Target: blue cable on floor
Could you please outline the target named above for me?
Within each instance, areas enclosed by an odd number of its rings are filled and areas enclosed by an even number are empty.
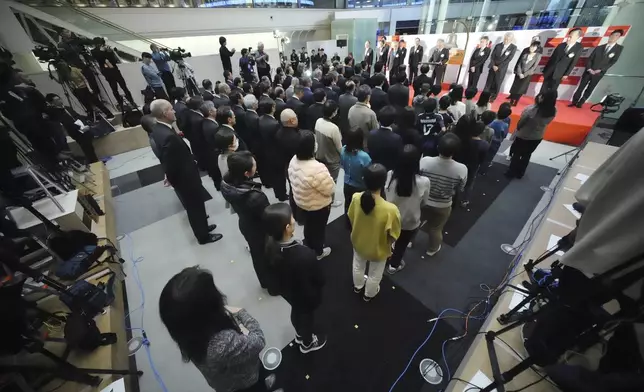
[[[145,260],[142,256],[134,260],[133,242],[130,235],[127,234],[119,238],[128,238],[130,245],[130,259],[132,263],[134,279],[140,291],[141,299],[141,305],[128,313],[124,318],[128,318],[133,313],[140,310],[140,327],[133,327],[128,329],[133,330],[140,330],[143,337],[143,346],[145,349],[150,366],[156,380],[159,385],[164,392],[169,392],[153,361],[150,350],[150,342],[143,327],[144,321],[145,295],[137,264]]]

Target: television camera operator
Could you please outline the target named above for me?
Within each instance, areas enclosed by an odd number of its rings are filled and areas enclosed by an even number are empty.
[[[61,38],[57,47],[63,60],[68,64],[80,70],[94,94],[100,95],[100,92],[98,82],[90,66],[92,60],[91,55],[85,46],[93,45],[93,40],[83,37],[79,37],[71,33],[69,30],[63,29],[61,33]]]
[[[253,76],[254,72],[255,60],[254,56],[249,55],[252,48],[243,48],[241,51],[241,57],[239,60],[240,73],[244,81],[244,82],[251,83],[255,80]]]
[[[174,68],[174,72],[178,78],[182,81],[187,92],[191,96],[200,95],[200,93],[194,73],[194,69],[184,59],[191,57],[191,53],[186,51],[180,47],[168,51],[171,60],[175,62],[177,66]]]
[[[171,69],[170,65],[168,63],[171,59],[169,52],[167,48],[159,48],[155,43],[150,45],[152,59],[154,62],[159,72],[159,76],[160,76],[168,92],[173,88],[177,86],[176,85]]]
[[[120,86],[126,98],[132,106],[136,105],[133,98],[119,69],[117,64],[122,63],[114,49],[107,45],[104,38],[97,37],[93,39],[94,47],[91,51],[91,54],[98,64],[102,74],[106,79],[121,110],[123,110],[123,97],[119,94],[118,87]]]
[[[73,65],[66,63],[63,59],[56,64],[56,69],[58,73],[60,83],[67,85],[71,88],[73,93],[86,110],[88,116],[91,121],[96,121],[95,111],[95,107],[101,110],[109,121],[115,117],[111,112],[100,100],[95,92],[91,90],[85,77],[81,70]]]
[[[164,88],[164,84],[159,72],[152,65],[153,58],[151,54],[147,52],[143,52],[141,56],[142,60],[141,72],[145,79],[148,85],[148,88],[154,91],[155,99],[169,99]]]

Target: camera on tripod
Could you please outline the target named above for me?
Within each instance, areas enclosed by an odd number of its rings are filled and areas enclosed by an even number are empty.
[[[170,58],[173,61],[177,62],[186,58],[192,57],[191,52],[186,52],[184,48],[179,47],[176,49],[167,50]]]
[[[50,46],[36,45],[32,51],[33,53],[41,63],[56,62],[61,60],[61,54],[55,46],[51,45]]]

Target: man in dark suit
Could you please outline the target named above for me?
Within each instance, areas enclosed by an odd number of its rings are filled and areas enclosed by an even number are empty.
[[[348,81],[345,85],[345,93],[340,96],[338,102],[338,107],[339,127],[342,135],[345,136],[350,128],[348,118],[348,114],[349,110],[358,100],[354,93],[356,86],[353,81]]]
[[[385,39],[383,37],[378,43],[378,45],[376,53],[376,64],[382,64],[384,68],[385,67],[386,67],[388,61],[388,57],[390,48],[386,43]]]
[[[304,95],[304,87],[300,86],[296,86],[294,89],[294,95],[286,101],[286,107],[292,109],[296,114],[298,118],[299,123],[305,123],[307,105],[301,101]]]
[[[211,234],[210,232],[216,229],[216,225],[208,225],[207,216],[204,201],[204,191],[199,172],[189,148],[174,130],[171,124],[176,120],[172,106],[166,99],[159,99],[152,102],[150,106],[151,113],[157,120],[152,129],[151,137],[158,149],[160,162],[169,182],[174,188],[182,204],[186,210],[191,228],[200,245],[215,242],[222,238],[222,234]]]
[[[286,108],[286,104],[284,100],[285,96],[285,93],[284,88],[277,86],[273,91],[273,96],[275,97],[275,101],[276,107],[274,117],[279,120],[282,111]]]
[[[370,75],[374,57],[374,53],[372,48],[370,46],[370,41],[366,41],[365,44],[364,58],[363,60],[366,64],[365,72],[366,72]]]
[[[405,42],[401,40],[400,42],[392,42],[392,46],[390,50],[388,63],[390,83],[395,83],[396,77],[399,74],[400,66],[404,64],[404,61],[407,51],[403,46]]]
[[[190,147],[197,161],[199,168],[204,171],[207,171],[209,164],[209,158],[203,137],[202,128],[203,115],[201,111],[201,107],[204,101],[201,96],[195,96],[188,99],[187,106],[188,110],[186,111],[185,118],[185,128],[183,131],[185,136],[190,143]]]
[[[427,75],[430,69],[428,64],[423,64],[420,68],[421,74],[416,77],[413,83],[414,92],[414,96],[421,94],[422,86],[424,84],[431,84],[431,78]]]
[[[473,53],[470,59],[468,74],[469,74],[467,87],[477,87],[477,85],[485,63],[490,55],[491,50],[489,47],[489,38],[486,36],[482,36],[480,40],[479,44],[476,49]]]
[[[289,163],[295,154],[296,154],[300,139],[300,133],[297,116],[292,109],[286,108],[282,113],[280,119],[282,126],[277,132],[275,137],[277,142],[280,155],[279,164],[280,162],[280,171],[276,172],[275,183],[288,181],[287,175],[286,175]]]
[[[387,93],[389,101],[389,104],[395,106],[399,110],[409,105],[409,88],[403,85],[402,82],[406,79],[406,75],[402,74],[396,76],[395,84],[390,87]]]
[[[212,101],[204,101],[201,107],[201,110],[204,117],[202,121],[201,128],[202,135],[206,148],[208,159],[208,164],[207,171],[212,180],[217,190],[221,190],[221,186],[222,174],[219,169],[217,160],[219,155],[215,141],[215,136],[220,125],[216,121],[217,109]]]
[[[288,89],[291,85],[292,83],[292,77],[291,73],[294,71],[289,67],[288,66],[285,70],[285,76],[283,81],[282,82],[282,86],[284,90]]]
[[[594,49],[589,58],[584,73],[581,78],[579,86],[575,92],[570,106],[574,106],[581,108],[583,104],[590,96],[597,85],[609,68],[617,62],[624,47],[616,42],[623,36],[624,31],[618,28],[610,34],[607,44],[601,45]]]
[[[227,42],[225,37],[221,36],[219,39],[220,47],[219,52],[222,63],[223,69],[232,72],[231,58],[235,52],[235,49],[229,50],[226,46]]]
[[[211,80],[209,79],[204,79],[202,82],[202,87],[204,88],[204,92],[202,93],[202,97],[204,101],[213,101],[216,93],[215,92],[213,88],[213,84]]]
[[[543,70],[543,83],[541,88],[541,92],[553,89],[556,90],[563,79],[566,79],[577,63],[583,49],[582,45],[577,42],[582,33],[581,29],[573,28],[568,34],[564,42],[556,47]]]
[[[422,62],[424,49],[419,38],[415,38],[415,45],[410,49],[409,60],[408,65],[409,63],[409,77],[410,83],[415,86],[415,81],[417,77],[418,73],[418,67]]]
[[[333,75],[329,74],[326,74],[323,79],[324,89],[325,95],[326,93],[327,100],[332,100],[336,102],[337,104],[338,100],[338,93],[334,90],[335,84],[335,79]]]
[[[279,201],[287,201],[286,187],[286,183],[278,172],[281,170],[279,148],[276,137],[277,132],[280,128],[280,123],[274,116],[276,106],[274,101],[270,99],[265,99],[260,102],[261,110],[264,114],[259,119],[258,126],[261,137],[264,160],[263,168],[260,174],[263,183],[265,177],[269,177],[269,182],[272,186],[276,197]]]
[[[389,104],[389,100],[387,92],[385,92],[383,87],[386,82],[385,76],[381,73],[375,73],[371,79],[375,86],[372,88],[370,100],[371,109],[377,114],[379,111],[381,109]],[[383,64],[376,64],[376,68],[377,66]]]
[[[224,83],[219,83],[216,87],[216,95],[212,98],[216,108],[223,106],[231,106],[229,95],[231,91],[230,87]]]
[[[322,118],[323,116],[324,103],[326,102],[327,98],[325,91],[322,89],[316,89],[313,94],[315,103],[309,106],[306,110],[306,117],[301,121],[302,125],[302,129],[307,129],[315,132],[315,125],[318,119]]]
[[[398,110],[392,106],[386,106],[377,113],[380,128],[370,132],[367,142],[368,151],[373,163],[379,163],[385,166],[388,171],[396,168],[400,155],[403,149],[403,142],[401,137],[397,134],[393,132],[392,126],[398,116]]]
[[[444,76],[449,58],[449,49],[445,47],[445,43],[443,39],[437,39],[437,45],[432,54],[430,58],[430,64],[434,65],[434,69],[430,78],[430,85],[436,84],[441,85],[443,81]]]
[[[246,109],[244,117],[244,128],[246,136],[246,142],[250,151],[255,155],[261,147],[261,137],[258,131],[258,124],[259,116],[257,112],[258,104],[257,98],[252,94],[247,94],[243,99],[244,106]]]
[[[514,38],[513,33],[509,32],[504,35],[503,41],[494,46],[490,56],[489,71],[486,82],[485,89],[490,92],[490,102],[494,101],[499,92],[507,71],[508,65],[516,53],[517,47],[512,42]]]
[[[374,75],[372,75],[368,81],[368,85],[369,84],[371,88],[375,88],[378,85],[375,80],[376,75],[382,75],[384,79],[384,85],[382,85],[382,91],[387,92],[389,87],[389,83],[383,70],[384,66],[384,64],[380,63],[376,63],[374,66]],[[380,79],[379,77],[376,79]]]
[[[237,92],[233,92],[230,96],[231,108],[235,116],[235,122],[234,129],[236,136],[239,140],[239,146],[238,151],[244,151],[249,150],[246,140],[250,138],[246,129],[245,124],[245,116],[246,112],[243,105],[243,96]]]
[[[302,93],[303,93],[302,97],[299,97],[302,103],[308,106],[314,103],[313,95],[312,82],[311,78],[307,76],[302,76],[299,80],[299,86],[302,87]],[[323,88],[323,85],[319,87],[319,88]]]

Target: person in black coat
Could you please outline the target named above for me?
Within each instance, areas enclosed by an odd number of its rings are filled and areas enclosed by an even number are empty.
[[[587,62],[585,70],[582,76],[578,87],[575,92],[570,106],[575,106],[580,108],[583,104],[590,96],[597,85],[609,68],[613,66],[618,60],[623,49],[622,45],[616,43],[624,33],[622,29],[617,29],[610,34],[607,44],[601,45],[594,49]]]
[[[215,94],[213,98],[214,103],[216,108],[223,106],[230,106],[231,104],[229,96],[231,92],[230,86],[224,83],[218,83],[215,87]]]
[[[406,75],[401,74],[396,76],[395,84],[390,87],[387,93],[389,101],[389,104],[393,105],[399,110],[409,105],[409,88],[402,84],[406,79]]]
[[[189,98],[187,105],[188,110],[185,113],[186,129],[182,131],[190,143],[190,147],[197,161],[199,169],[207,172],[209,165],[209,158],[206,146],[203,137],[202,128],[203,114],[201,111],[201,107],[204,101],[201,96],[194,96]]]
[[[401,137],[403,145],[411,144],[420,149],[421,147],[421,135],[418,131],[415,125],[416,119],[416,112],[414,108],[410,107],[403,108],[392,127],[394,133]]]
[[[208,164],[207,171],[212,180],[217,190],[221,190],[221,184],[222,174],[219,169],[217,161],[219,153],[215,143],[215,136],[217,133],[219,126],[216,120],[217,114],[217,110],[212,101],[204,101],[201,107],[201,110],[204,117],[202,122],[202,126],[201,130],[204,142],[206,147],[208,159]]]
[[[376,113],[389,104],[389,100],[387,92],[384,91],[384,86],[386,79],[384,75],[380,73],[378,73],[372,76],[372,82],[376,85],[372,88],[370,101],[371,109]],[[377,66],[380,64],[376,64],[376,68]]]
[[[267,289],[270,295],[277,295],[273,275],[264,257],[265,239],[266,235],[262,222],[263,211],[269,204],[268,198],[262,191],[262,184],[251,181],[256,171],[256,163],[251,152],[233,152],[228,158],[228,173],[224,175],[222,182],[222,196],[230,205],[232,209],[239,217],[239,229],[248,244],[255,272],[262,288]]]
[[[245,140],[249,138],[248,132],[245,125],[245,116],[246,112],[243,105],[243,100],[242,95],[236,92],[233,92],[230,97],[231,105],[231,109],[235,116],[235,122],[234,129],[236,136],[239,140],[239,147],[238,151],[244,151],[249,150],[248,144]]]
[[[436,84],[440,85],[442,84],[449,59],[449,49],[445,47],[445,43],[443,39],[438,39],[436,48],[435,48],[430,57],[430,64],[434,65],[434,69],[430,78],[430,85]]]
[[[338,125],[343,136],[347,134],[350,128],[348,117],[348,113],[350,109],[359,99],[354,95],[356,87],[356,84],[352,81],[348,81],[345,86],[345,93],[341,95],[338,99]]]
[[[335,79],[332,74],[328,74],[323,77],[324,90],[327,100],[332,100],[336,102],[338,102],[338,93],[334,90],[335,84]]]
[[[258,126],[259,116],[257,112],[258,104],[257,98],[252,94],[248,94],[242,98],[246,110],[244,116],[244,127],[243,127],[246,137],[245,141],[250,151],[256,154],[261,147],[261,137],[258,130]]]
[[[509,64],[516,52],[517,48],[512,42],[514,38],[513,33],[509,32],[504,35],[503,42],[496,44],[493,49],[490,55],[489,71],[485,86],[485,90],[490,92],[491,95],[490,102],[493,102],[500,91],[501,86],[506,75]]]
[[[380,124],[380,128],[370,132],[367,142],[368,153],[372,159],[372,163],[379,163],[385,166],[388,170],[392,170],[396,167],[401,152],[403,148],[403,142],[401,137],[397,134],[393,132],[392,126],[398,116],[398,110],[393,106],[389,105],[384,107],[377,113]]]
[[[307,129],[315,132],[315,125],[318,119],[322,118],[323,114],[324,104],[327,100],[326,92],[322,89],[318,89],[314,91],[314,97],[315,103],[310,106],[306,109],[306,119],[304,123],[303,129]]]
[[[382,89],[385,93],[387,92],[389,87],[389,83],[385,74],[383,71],[384,64],[380,63],[376,63],[374,66],[374,75],[371,76],[367,83],[369,84],[371,88],[375,88],[378,84],[377,81],[380,81],[380,77],[376,75],[380,75],[383,77],[384,81],[385,82],[381,85]]]
[[[277,291],[291,306],[291,321],[296,331],[296,341],[302,354],[318,350],[324,347],[326,343],[326,338],[320,334],[315,325],[315,312],[321,304],[323,295],[322,289],[325,283],[324,273],[314,251],[294,238],[295,222],[291,208],[287,204],[277,203],[266,207],[263,217],[263,222],[267,232],[266,250],[264,255],[275,279],[275,286]]]
[[[219,39],[220,46],[219,53],[221,58],[222,64],[224,70],[232,72],[232,67],[231,58],[235,52],[235,49],[229,50],[226,46],[226,38],[222,36]]]
[[[301,101],[304,95],[304,87],[300,86],[296,86],[294,89],[294,93],[292,97],[288,98],[286,102],[286,107],[292,109],[296,114],[298,118],[298,122],[303,125],[306,121],[306,113],[307,105]]]
[[[168,181],[174,188],[182,204],[186,210],[191,228],[200,245],[215,242],[222,238],[222,234],[211,234],[217,225],[208,225],[204,199],[204,190],[199,172],[189,148],[174,130],[171,124],[176,120],[175,114],[171,104],[166,99],[157,99],[150,104],[151,113],[157,120],[152,129],[151,137],[159,152],[159,159]]]
[[[373,63],[374,57],[374,52],[372,48],[370,46],[370,41],[367,40],[365,43],[365,48],[363,62],[365,63],[365,67],[363,67],[364,71],[369,75],[371,74],[371,68]]]
[[[204,101],[213,101],[216,94],[214,90],[212,81],[209,79],[204,79],[202,82],[202,86],[204,89],[203,94],[202,92],[202,97]]]
[[[264,114],[259,118],[258,127],[262,142],[262,148],[264,152],[263,156],[265,160],[260,174],[263,182],[265,177],[268,176],[268,181],[273,187],[276,198],[281,201],[287,201],[286,186],[286,181],[275,181],[282,178],[279,173],[281,166],[279,163],[280,156],[276,136],[277,132],[280,128],[280,123],[274,116],[276,105],[272,99],[268,98],[260,101],[260,108]]]
[[[540,92],[542,93],[551,89],[556,90],[563,79],[566,79],[576,65],[583,49],[582,45],[577,42],[582,33],[581,29],[575,28],[570,31],[564,42],[556,47],[553,52],[543,70],[543,83]]]
[[[415,86],[415,81],[418,74],[418,70],[419,66],[422,62],[424,50],[423,46],[421,44],[420,38],[415,38],[415,45],[410,49],[409,58],[408,65],[409,63],[409,79],[411,83]]]
[[[278,86],[273,90],[273,94],[276,106],[275,113],[275,118],[279,120],[281,112],[286,108],[285,97],[285,92],[284,88]]]
[[[421,95],[422,85],[427,84],[431,85],[431,79],[428,75],[430,68],[428,64],[423,64],[420,68],[420,75],[416,76],[413,83],[414,95],[415,96]]]
[[[382,64],[384,68],[386,66],[388,62],[388,58],[390,49],[389,45],[387,45],[386,41],[383,37],[378,43],[378,46],[376,50],[376,64]],[[382,72],[382,67],[381,70]]]
[[[484,65],[490,55],[491,50],[489,46],[489,40],[488,36],[482,36],[478,45],[476,49],[472,54],[469,64],[468,77],[468,83],[467,87],[477,87],[480,76],[483,71]]]
[[[99,161],[93,146],[93,138],[91,133],[83,132],[80,126],[75,121],[81,117],[71,109],[65,108],[62,99],[57,94],[49,93],[44,97],[47,103],[44,112],[52,121],[60,123],[70,137],[75,140],[83,152],[88,163],[93,163]],[[66,145],[66,138],[62,134],[63,137]]]

